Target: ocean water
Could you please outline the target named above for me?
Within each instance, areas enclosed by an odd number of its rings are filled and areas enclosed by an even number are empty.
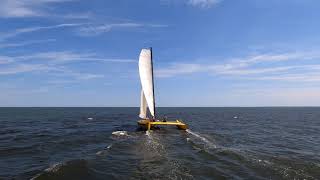
[[[147,133],[143,131],[138,131],[136,123],[139,108],[0,108],[0,179],[74,179],[78,180],[85,179],[320,179],[320,108],[302,107],[287,107],[264,108],[158,108],[161,117],[165,115],[170,119],[180,118],[189,125],[189,129],[185,132],[172,127],[166,127]],[[117,131],[127,131],[121,135],[113,133]]]

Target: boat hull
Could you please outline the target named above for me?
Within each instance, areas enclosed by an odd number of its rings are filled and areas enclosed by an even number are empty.
[[[144,129],[148,130],[153,129],[158,126],[163,125],[169,125],[176,126],[178,129],[185,130],[188,128],[186,124],[178,120],[174,121],[151,121],[148,119],[142,119],[137,122],[139,126],[143,128]]]

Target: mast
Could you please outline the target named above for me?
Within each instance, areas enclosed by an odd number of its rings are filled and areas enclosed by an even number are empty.
[[[150,47],[151,57],[151,64],[152,78],[152,83],[153,95],[153,99],[154,113],[153,119],[156,119],[156,115],[155,100],[154,85],[154,80],[153,65],[153,60],[152,51],[152,47]]]

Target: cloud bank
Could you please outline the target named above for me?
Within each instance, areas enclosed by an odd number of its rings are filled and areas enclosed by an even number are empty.
[[[227,59],[225,63],[208,64],[202,63],[175,63],[163,68],[156,70],[156,75],[159,77],[171,77],[183,75],[188,75],[198,73],[204,73],[224,77],[242,78],[248,80],[270,80],[277,81],[275,80],[290,81],[303,81],[305,82],[320,81],[320,65],[317,60],[320,59],[320,53],[314,52],[307,52],[291,52],[275,54],[260,54],[253,56]]]

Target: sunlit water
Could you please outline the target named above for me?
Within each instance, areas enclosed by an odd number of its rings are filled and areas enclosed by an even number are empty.
[[[156,111],[166,116],[170,119],[180,118],[189,125],[189,129],[185,132],[172,127],[167,127],[147,133],[143,131],[138,131],[136,123],[139,108],[0,108],[0,179],[136,179],[283,179],[320,179],[320,108],[281,108],[160,108]]]

